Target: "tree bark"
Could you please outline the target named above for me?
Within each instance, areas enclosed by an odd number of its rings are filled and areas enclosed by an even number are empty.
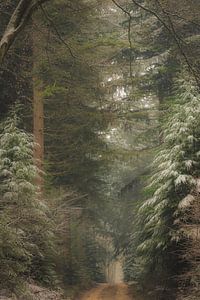
[[[43,83],[38,73],[39,65],[38,65],[41,57],[40,42],[40,36],[33,30],[32,34],[33,60],[33,128],[34,144],[35,142],[33,156],[35,164],[38,169],[38,173],[35,182],[42,197],[44,186],[44,175],[43,177],[44,169],[44,118],[43,87]]]
[[[16,38],[21,31],[25,26],[30,19],[35,10],[36,10],[40,7],[39,6],[50,0],[20,0],[11,17],[3,35],[0,41],[0,65],[1,65],[8,51]]]
[[[33,78],[33,133],[35,145],[34,148],[34,157],[35,165],[36,165],[38,169],[38,173],[36,179],[36,184],[41,194],[43,193],[44,180],[43,176],[44,168],[44,116],[43,99],[41,83],[40,85],[37,81],[37,78]]]

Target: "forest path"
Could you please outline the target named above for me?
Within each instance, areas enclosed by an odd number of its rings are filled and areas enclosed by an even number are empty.
[[[106,284],[102,284],[95,288],[94,288],[88,292],[87,292],[79,299],[76,300],[142,300],[140,297],[140,299],[136,297],[132,298],[129,294],[128,286],[125,284],[120,284],[112,285]]]

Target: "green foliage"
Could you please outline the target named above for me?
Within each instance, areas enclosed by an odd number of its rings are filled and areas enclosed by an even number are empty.
[[[0,139],[0,204],[1,223],[0,227],[0,286],[12,289],[23,284],[26,278],[31,278],[44,284],[52,284],[55,276],[54,260],[64,283],[86,287],[94,280],[99,281],[103,280],[102,265],[106,254],[88,220],[88,215],[102,235],[112,239],[114,248],[113,255],[125,253],[125,276],[127,280],[136,278],[143,282],[149,281],[165,284],[171,276],[177,274],[175,269],[180,262],[176,250],[180,248],[182,235],[179,230],[179,222],[183,216],[182,208],[190,205],[190,198],[186,197],[196,185],[196,179],[199,175],[199,96],[192,82],[183,84],[179,102],[170,97],[173,80],[181,66],[179,54],[173,38],[152,14],[147,13],[131,3],[123,5],[132,14],[130,38],[133,40],[131,49],[124,30],[128,29],[127,15],[114,14],[112,4],[95,1],[73,1],[57,0],[47,6],[46,17],[38,14],[36,25],[42,35],[48,31],[48,41],[35,32],[38,55],[34,63],[34,80],[43,88],[42,95],[45,103],[45,155],[47,170],[53,186],[71,188],[84,198],[79,207],[67,207],[65,213],[59,211],[58,220],[38,194],[34,181],[37,171],[33,163],[33,137],[18,128],[18,120],[15,114],[6,121],[5,127]],[[8,62],[0,75],[2,91],[0,98],[3,116],[8,108],[7,104],[18,99],[32,98],[31,73],[32,40],[25,35],[24,50],[19,42],[14,50],[14,57]],[[137,180],[148,163],[150,155],[149,148],[158,144],[157,126],[159,122],[158,107],[163,100],[168,104],[159,108],[165,109],[169,104],[173,105],[169,119],[165,122],[163,134],[164,143],[157,156],[153,167],[155,172],[147,192],[152,197],[140,207],[136,224],[132,224],[135,217],[135,206],[141,196],[141,180]],[[176,39],[180,39],[180,45],[184,46],[190,62],[194,53],[195,61],[191,66],[198,69],[198,37],[189,38],[193,24],[189,27],[187,20],[174,16],[172,24],[162,7],[171,1],[160,1],[161,5],[154,5],[156,1],[138,1],[158,12],[169,27],[178,28]],[[65,226],[64,231],[56,231],[56,242],[51,225],[59,228],[61,219]],[[185,26],[187,35],[185,42],[181,37]],[[109,160],[108,147],[110,152],[115,151],[115,157]],[[6,12],[0,32],[8,21]],[[8,0],[8,17],[13,7]],[[17,76],[19,65],[23,67]],[[59,257],[55,259],[55,247]],[[8,88],[3,88],[6,82]]]
[[[80,224],[73,223],[72,230],[71,252],[70,265],[71,263],[72,272],[68,273],[68,276],[70,276],[69,281],[73,281],[73,283],[81,286],[86,287],[90,286],[92,282],[100,282],[104,280],[103,269],[103,249],[100,245],[95,232],[84,223]]]
[[[53,251],[53,237],[50,222],[47,216],[47,208],[41,201],[34,182],[37,172],[38,172],[33,162],[33,150],[34,144],[31,135],[18,128],[19,120],[14,111],[7,119],[0,137],[0,176],[1,180],[0,187],[0,215],[1,219],[0,228],[1,241],[0,248],[0,280],[2,288],[14,289],[19,285],[26,281],[27,277],[46,283],[53,280],[52,274],[53,270],[51,263]]]
[[[183,215],[182,208],[190,205],[187,196],[196,186],[196,179],[199,175],[199,153],[200,123],[199,118],[200,106],[199,93],[193,82],[189,81],[188,82],[182,81],[177,103],[172,107],[171,112],[164,126],[163,135],[163,143],[162,148],[158,153],[153,164],[154,173],[151,178],[149,186],[155,190],[151,198],[145,201],[138,210],[137,255],[135,261],[140,270],[139,277],[145,280],[156,279],[158,283],[161,277],[163,282],[169,280],[168,276],[172,278],[181,270],[177,267],[180,262],[180,258],[178,261],[178,248],[180,248],[182,236],[178,225]]]
[[[91,224],[86,224],[83,217],[79,216],[73,212],[73,208],[68,210],[69,217],[67,227],[68,227],[67,234],[64,245],[60,248],[61,252],[60,252],[58,265],[60,269],[60,273],[62,277],[62,281],[65,286],[77,286],[80,288],[88,288],[94,282],[100,282],[104,281],[104,275],[103,264],[104,260],[105,252],[104,248],[100,244],[97,235],[94,230],[90,228]],[[60,237],[60,241],[63,239]]]
[[[53,186],[69,186],[74,190],[88,195],[88,198],[93,199],[94,192],[100,183],[98,173],[104,162],[103,156],[106,150],[106,145],[99,135],[106,127],[109,120],[109,115],[101,111],[102,99],[102,93],[99,82],[100,82],[99,73],[95,66],[91,66],[87,58],[89,52],[91,60],[91,50],[94,43],[93,34],[90,34],[91,24],[90,24],[92,16],[97,14],[93,8],[87,6],[84,2],[80,1],[70,3],[76,9],[71,11],[65,1],[60,1],[48,6],[48,11],[59,32],[62,33],[62,39],[66,40],[75,57],[72,57],[67,46],[58,39],[57,34],[53,31],[48,35],[52,45],[47,49],[48,57],[43,56],[46,50],[46,45],[42,37],[40,41],[41,55],[38,59],[36,71],[38,80],[42,81],[44,102],[45,117],[45,147],[46,169],[50,181]],[[43,26],[43,19],[40,17],[41,26]],[[92,57],[96,58],[95,52],[93,51]],[[76,10],[80,8],[80,13]]]

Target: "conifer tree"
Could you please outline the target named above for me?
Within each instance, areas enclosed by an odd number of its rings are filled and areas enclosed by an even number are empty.
[[[34,145],[32,136],[19,128],[20,121],[15,111],[16,107],[5,122],[0,138],[0,172],[1,182],[0,186],[1,200],[1,245],[0,249],[1,257],[1,281],[2,287],[14,288],[25,281],[30,278],[46,283],[52,280],[53,276],[53,262],[52,258],[53,252],[53,232],[51,229],[50,221],[47,215],[47,208],[44,203],[39,200],[38,195],[37,188],[34,183],[37,170],[33,162],[33,147]]]
[[[160,275],[164,281],[170,280],[173,276],[177,275],[178,269],[181,270],[180,258],[178,254],[178,250],[181,246],[182,235],[179,226],[179,222],[183,216],[182,207],[189,207],[191,204],[191,197],[189,196],[192,190],[196,188],[199,175],[199,151],[200,125],[199,121],[200,103],[198,90],[194,83],[190,81],[186,82],[182,81],[180,90],[178,96],[178,101],[174,104],[170,114],[164,126],[163,137],[163,144],[155,159],[153,164],[154,174],[151,178],[149,188],[153,193],[151,198],[145,201],[138,211],[138,237],[137,256],[136,261],[142,270],[140,276],[145,276],[146,280],[150,275],[152,279],[154,275],[158,279]]]

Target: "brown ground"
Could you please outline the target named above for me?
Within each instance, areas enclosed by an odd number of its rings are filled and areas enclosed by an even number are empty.
[[[130,296],[128,286],[125,284],[110,285],[108,284],[102,284],[95,288],[94,288],[88,292],[87,292],[80,298],[76,300],[143,300],[135,297],[133,298]]]

